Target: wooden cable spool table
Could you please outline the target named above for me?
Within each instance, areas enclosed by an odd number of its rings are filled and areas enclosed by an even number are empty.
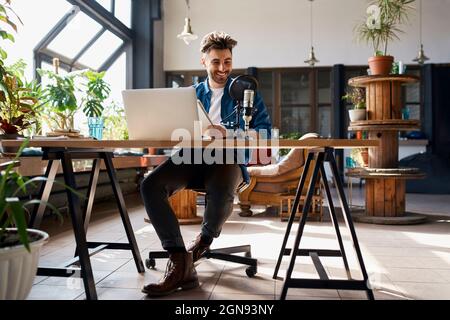
[[[379,148],[369,148],[369,169],[379,169],[378,172],[367,170],[358,171],[349,170],[348,177],[366,178],[366,195],[365,214],[359,215],[354,215],[358,221],[371,223],[388,224],[411,224],[424,222],[427,218],[422,215],[407,213],[405,209],[406,179],[422,179],[426,176],[417,169],[413,173],[398,167],[399,143],[398,135],[399,131],[420,130],[420,120],[402,120],[402,86],[419,81],[419,77],[407,75],[393,75],[389,76],[363,76],[350,79],[348,85],[366,88],[367,120],[351,122],[348,131],[367,131],[370,139],[380,141]]]

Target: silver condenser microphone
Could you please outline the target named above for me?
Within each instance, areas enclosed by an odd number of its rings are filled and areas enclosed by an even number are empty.
[[[244,112],[243,119],[245,123],[245,131],[248,131],[250,128],[250,123],[253,117],[253,109],[255,93],[254,90],[250,90],[248,89],[244,91],[244,97],[243,102]]]

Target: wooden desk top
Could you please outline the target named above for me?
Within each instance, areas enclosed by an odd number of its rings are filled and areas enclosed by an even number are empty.
[[[259,140],[251,141],[226,139],[228,140],[200,141],[184,141],[180,142],[176,141],[137,140],[104,140],[100,141],[85,139],[61,139],[57,140],[45,139],[34,139],[29,142],[28,147],[59,148],[78,148],[101,149],[134,148],[168,148],[179,147],[210,148],[232,148],[241,149],[246,148],[253,149],[280,148],[299,148],[306,149],[326,147],[330,147],[339,149],[365,147],[379,147],[379,140],[335,139],[318,139],[296,140]],[[20,146],[24,140],[2,140],[0,145],[7,147]]]

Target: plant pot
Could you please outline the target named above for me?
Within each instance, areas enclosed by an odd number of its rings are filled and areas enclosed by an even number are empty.
[[[394,57],[392,56],[376,56],[368,58],[369,67],[371,71],[371,75],[380,75],[385,76],[389,75],[392,69],[392,65],[394,61]]]
[[[20,147],[6,147],[0,146],[0,152],[3,154],[17,154],[18,150],[19,152]],[[1,134],[0,137],[0,141],[3,140],[16,140],[19,138],[23,138],[23,135],[21,135],[17,133],[13,134]]]
[[[27,232],[36,239],[30,241],[30,248],[31,252],[27,251],[24,245],[20,244],[15,246],[0,248],[0,300],[22,300],[26,299],[31,289],[37,272],[38,262],[42,246],[47,242],[49,237],[47,233],[37,230],[27,229]],[[7,234],[17,232],[17,229],[7,229]]]
[[[349,117],[351,122],[357,121],[366,120],[366,116],[367,114],[366,109],[351,109],[353,110],[349,110]]]

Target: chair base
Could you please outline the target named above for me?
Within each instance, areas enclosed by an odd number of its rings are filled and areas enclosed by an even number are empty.
[[[211,259],[215,259],[232,262],[249,266],[246,270],[246,275],[251,278],[255,276],[257,272],[257,260],[251,257],[251,245],[245,245],[243,246],[231,247],[216,249],[208,250],[203,254],[202,258]],[[149,258],[145,262],[147,268],[151,269],[155,269],[156,263],[156,259],[162,259],[169,258],[169,253],[166,251],[157,251],[149,253]],[[238,253],[244,253],[245,256],[234,255]]]

